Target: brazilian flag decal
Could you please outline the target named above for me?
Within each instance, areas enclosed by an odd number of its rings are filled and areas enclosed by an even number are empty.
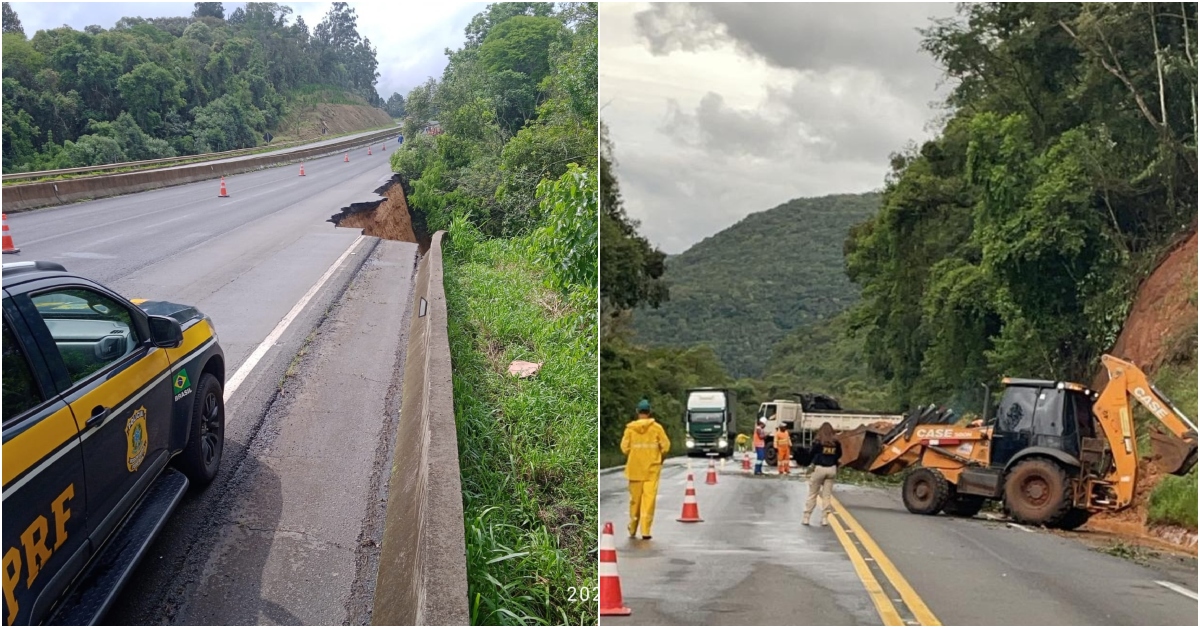
[[[178,394],[183,391],[190,388],[191,384],[186,369],[181,369],[174,380],[174,393]]]

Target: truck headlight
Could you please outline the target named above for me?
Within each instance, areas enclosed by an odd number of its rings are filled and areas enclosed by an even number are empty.
[[[720,448],[724,448],[728,446],[728,442],[727,438],[722,437],[721,439],[720,437],[718,444]]]
[[[695,440],[690,437],[686,439],[686,447],[691,448],[695,447]]]

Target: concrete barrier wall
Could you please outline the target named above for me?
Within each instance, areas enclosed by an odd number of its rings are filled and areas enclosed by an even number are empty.
[[[413,305],[405,363],[402,405],[392,465],[372,619],[374,625],[465,625],[469,623],[465,538],[445,294],[443,288],[442,243],[445,231],[434,233],[429,250],[421,260],[413,290]]]
[[[3,212],[11,213],[42,207],[137,192],[212,179],[342,152],[395,136],[400,132],[397,128],[367,136],[327,145],[280,154],[246,158],[218,163],[201,163],[124,173],[7,186],[3,187]]]

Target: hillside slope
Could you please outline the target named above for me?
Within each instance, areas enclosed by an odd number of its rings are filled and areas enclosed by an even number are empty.
[[[795,327],[837,314],[858,299],[858,291],[844,273],[843,247],[849,228],[871,216],[879,207],[879,194],[867,193],[796,199],[769,210],[751,214],[733,226],[703,240],[680,255],[668,258],[665,277],[670,285],[670,300],[657,310],[640,310],[634,318],[638,341],[653,345],[711,345],[731,376],[759,376],[771,355],[773,345]]]

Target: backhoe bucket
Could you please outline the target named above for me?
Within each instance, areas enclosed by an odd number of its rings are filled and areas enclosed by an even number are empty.
[[[892,430],[892,426],[865,425],[840,434],[836,437],[841,444],[842,452],[838,465],[866,472],[882,450],[886,435]]]
[[[1188,440],[1181,439],[1169,434],[1164,434],[1156,430],[1150,430],[1152,455],[1152,459],[1161,470],[1174,475],[1185,475],[1193,469],[1197,462],[1197,444],[1194,439]]]

